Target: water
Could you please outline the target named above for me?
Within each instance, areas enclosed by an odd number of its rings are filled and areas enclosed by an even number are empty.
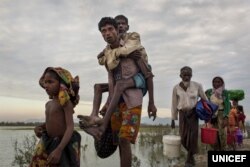
[[[11,165],[11,163],[14,159],[14,141],[17,139],[21,141],[22,141],[25,135],[31,134],[32,131],[28,131],[14,130],[0,130],[0,166],[3,167],[10,167]]]
[[[0,167],[12,167],[11,163],[13,162],[14,158],[14,143],[16,140],[20,143],[22,143],[26,136],[30,136],[34,135],[33,130],[28,130],[23,127],[12,127],[0,127]],[[163,155],[162,149],[162,143],[157,142],[150,140],[142,140],[139,135],[136,145],[132,145],[132,152],[136,157],[140,161],[140,167],[160,167],[166,166],[166,160]],[[81,145],[85,148],[81,150],[81,166],[84,167],[99,167],[97,166],[107,167],[111,166],[118,167],[120,166],[119,155],[119,148],[113,155],[108,158],[104,159],[97,157],[94,147],[94,142],[93,138],[82,131],[79,131],[82,137],[82,141]],[[139,161],[134,160],[134,164]],[[139,165],[135,165],[135,166],[139,167]]]

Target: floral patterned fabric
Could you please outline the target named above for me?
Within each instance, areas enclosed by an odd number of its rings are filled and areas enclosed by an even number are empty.
[[[123,102],[119,104],[119,108],[114,112],[111,118],[111,125],[113,133],[113,137],[114,144],[118,144],[120,138],[124,138],[128,140],[132,143],[134,144],[137,137],[140,125],[141,115],[142,106],[141,105],[133,108],[132,109],[128,109],[125,103]]]
[[[64,149],[62,153],[61,158],[59,164],[55,165],[47,165],[47,159],[49,155],[60,143],[60,139],[58,138],[50,138],[45,131],[35,149],[34,155],[33,155],[31,163],[29,167],[76,167],[80,167],[80,150],[81,138],[80,134],[76,131],[74,131],[70,140],[68,144]]]

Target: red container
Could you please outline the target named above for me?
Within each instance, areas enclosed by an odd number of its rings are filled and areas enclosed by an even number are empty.
[[[236,140],[235,132],[234,131],[232,132],[227,134],[227,143],[228,145],[235,144]]]
[[[229,129],[227,132],[227,143],[228,145],[235,144],[237,140],[236,131],[237,133],[238,129],[236,126],[235,129],[230,131]]]
[[[214,128],[207,128],[203,127],[205,128],[201,128],[201,142],[207,144],[214,144],[216,143],[218,130]]]

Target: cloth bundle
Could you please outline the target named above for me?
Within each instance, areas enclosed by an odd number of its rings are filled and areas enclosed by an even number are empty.
[[[117,149],[117,145],[114,145],[113,142],[113,138],[112,129],[110,123],[109,124],[104,134],[102,135],[101,140],[95,140],[94,143],[95,148],[98,156],[101,158],[106,158],[113,154],[116,150]]]
[[[196,107],[196,113],[199,119],[204,120],[206,122],[207,122],[212,119],[213,114],[217,111],[218,107],[217,105],[211,102],[206,100],[201,99],[197,102]]]

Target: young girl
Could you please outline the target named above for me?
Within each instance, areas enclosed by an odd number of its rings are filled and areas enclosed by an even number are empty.
[[[238,126],[238,112],[237,107],[235,107],[233,106],[230,111],[228,116],[229,120],[228,119],[229,123],[228,121],[229,125],[229,127],[230,131],[234,131],[236,126],[237,128]]]
[[[62,68],[58,67],[59,68],[48,67],[43,74],[39,82],[42,88],[44,88],[48,95],[50,99],[46,104],[46,111],[45,109],[46,120],[44,124],[36,127],[35,130],[36,136],[40,138],[40,140],[35,150],[30,167],[50,167],[54,166],[67,167],[80,167],[80,147],[81,137],[79,133],[74,130],[74,124],[73,119],[74,107],[78,104],[79,98],[78,92],[79,90],[79,80],[78,76],[74,78],[71,76],[70,72]]]
[[[238,115],[239,127],[244,134],[246,132],[245,127],[245,119],[246,117],[244,113],[243,106],[239,105],[237,107],[238,111]]]

